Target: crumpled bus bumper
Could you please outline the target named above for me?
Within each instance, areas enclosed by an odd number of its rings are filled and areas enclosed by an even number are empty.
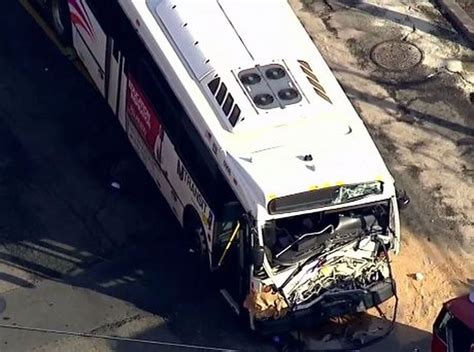
[[[289,312],[283,317],[279,319],[255,320],[255,330],[263,334],[273,334],[298,329],[315,327],[331,318],[365,311],[370,308],[376,306],[392,297],[395,293],[393,288],[395,283],[389,279],[376,283],[366,290],[358,290],[344,291],[332,294],[328,293],[314,299],[314,304],[309,303],[307,308]]]

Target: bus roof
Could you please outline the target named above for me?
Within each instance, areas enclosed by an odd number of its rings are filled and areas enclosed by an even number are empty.
[[[179,54],[190,73],[200,85],[222,121],[223,126],[229,130],[253,129],[258,127],[287,123],[301,115],[318,115],[333,111],[333,102],[330,96],[336,96],[340,92],[334,91],[333,82],[325,78],[332,73],[326,65],[321,65],[322,58],[314,49],[314,45],[301,26],[298,20],[285,0],[246,0],[242,1],[228,0],[149,0],[150,8],[158,23],[165,29],[169,39]],[[232,115],[235,105],[240,113]],[[269,72],[277,76],[266,77]],[[258,83],[251,80],[257,77]]]
[[[153,55],[157,54],[160,66],[206,142],[215,155],[230,184],[245,207],[256,216],[272,199],[338,184],[352,184],[377,180],[385,181],[385,198],[393,193],[393,180],[364,125],[321,55],[302,26],[286,0],[147,0],[146,4],[138,0],[132,0],[137,14],[147,27],[137,29],[146,42],[152,37],[155,45],[147,43]],[[121,1],[124,8],[130,6]]]

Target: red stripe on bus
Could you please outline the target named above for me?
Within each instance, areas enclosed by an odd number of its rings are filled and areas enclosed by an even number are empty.
[[[83,19],[76,14],[75,13],[71,13],[71,19],[72,23],[78,26],[83,28],[91,38],[93,38],[92,34],[89,29],[84,22]]]
[[[86,9],[84,6],[83,0],[78,0],[78,5],[82,8],[85,18],[87,21],[87,22],[91,29],[92,33],[95,39],[95,32],[94,28],[92,24],[92,22]],[[100,0],[102,1],[104,0]]]
[[[81,19],[82,23],[82,27],[87,30],[88,34],[92,37],[90,38],[95,38],[95,33],[87,13],[83,7],[82,4],[78,4],[77,0],[70,0],[69,3],[77,12],[77,17]],[[74,13],[71,13],[71,17],[72,15]]]

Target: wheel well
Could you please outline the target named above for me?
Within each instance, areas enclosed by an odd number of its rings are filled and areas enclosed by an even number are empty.
[[[186,205],[183,215],[183,233],[185,238],[190,239],[195,237],[198,233],[200,238],[199,241],[202,245],[202,249],[204,252],[208,252],[208,248],[207,237],[205,231],[204,226],[198,213],[195,208],[191,205]]]
[[[183,229],[187,230],[191,226],[193,226],[198,224],[201,226],[203,226],[202,222],[198,213],[195,208],[191,205],[187,205],[184,210],[183,217]]]
[[[68,46],[72,46],[72,25],[70,15],[69,5],[67,0],[50,0],[47,2],[48,6],[50,20],[59,40],[63,45]],[[64,33],[59,33],[57,28],[55,28],[55,21],[54,16],[53,5],[57,6],[62,9],[63,15],[67,17],[61,19],[62,24],[64,27]]]

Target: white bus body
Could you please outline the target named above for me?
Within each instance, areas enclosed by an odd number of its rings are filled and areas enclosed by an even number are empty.
[[[394,182],[367,130],[324,60],[285,0],[68,0],[72,44],[97,87],[116,115],[135,149],[183,227],[197,229],[212,271],[218,274],[225,297],[240,314],[248,314],[252,328],[267,332],[314,324],[332,316],[363,310],[383,302],[394,294],[394,284],[387,258],[387,250],[398,252],[400,234],[399,215]],[[257,304],[262,295],[272,296],[267,306]]]

